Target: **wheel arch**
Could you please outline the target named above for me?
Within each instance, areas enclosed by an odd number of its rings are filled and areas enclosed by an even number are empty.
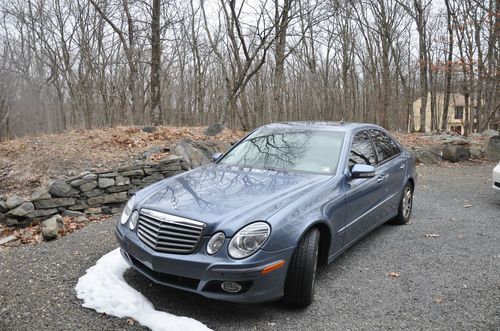
[[[318,229],[320,233],[319,247],[318,256],[318,262],[320,266],[324,266],[328,265],[328,261],[331,244],[332,236],[330,228],[324,220],[318,220],[310,225],[310,226],[303,231],[302,235],[298,239],[298,243],[302,239],[307,232],[314,228]]]

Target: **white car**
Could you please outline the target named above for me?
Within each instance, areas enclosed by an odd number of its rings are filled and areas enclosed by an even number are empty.
[[[493,183],[492,185],[493,189],[500,190],[500,161],[493,170]]]

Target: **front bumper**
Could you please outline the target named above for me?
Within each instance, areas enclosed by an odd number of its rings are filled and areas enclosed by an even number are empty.
[[[122,226],[118,223],[116,230],[116,236],[120,245],[122,255],[132,267],[156,283],[196,293],[209,298],[246,303],[257,303],[275,300],[283,296],[284,285],[289,262],[295,247],[273,252],[266,252],[261,249],[251,257],[241,260],[232,260],[227,253],[228,238],[221,251],[211,257],[205,251],[206,244],[211,237],[203,237],[195,252],[188,255],[163,253],[155,251],[141,241],[134,231],[130,231],[127,226]],[[242,286],[242,290],[236,294],[223,291],[220,285],[225,281],[232,281],[237,282]],[[280,260],[285,260],[285,266],[265,274],[261,274],[264,268]]]

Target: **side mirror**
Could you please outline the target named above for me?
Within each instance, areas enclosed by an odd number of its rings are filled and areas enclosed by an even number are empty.
[[[219,152],[215,153],[213,153],[212,156],[212,161],[215,162],[220,158],[223,154]]]
[[[375,167],[370,165],[362,164],[355,164],[352,169],[351,172],[351,177],[352,179],[357,178],[371,178],[375,176]]]

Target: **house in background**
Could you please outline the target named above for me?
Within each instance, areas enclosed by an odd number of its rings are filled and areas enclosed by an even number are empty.
[[[462,94],[456,93],[451,93],[448,110],[448,118],[447,131],[453,131],[462,134],[464,133],[465,117],[465,98]],[[442,116],[444,108],[444,93],[436,93],[436,113],[438,126],[440,129],[442,122]],[[413,112],[415,123],[415,128],[418,132],[420,128],[420,116],[421,98],[419,98],[413,102]],[[431,129],[431,94],[429,93],[427,101],[425,131],[430,133]],[[477,102],[470,97],[469,106],[469,119],[476,108]]]

